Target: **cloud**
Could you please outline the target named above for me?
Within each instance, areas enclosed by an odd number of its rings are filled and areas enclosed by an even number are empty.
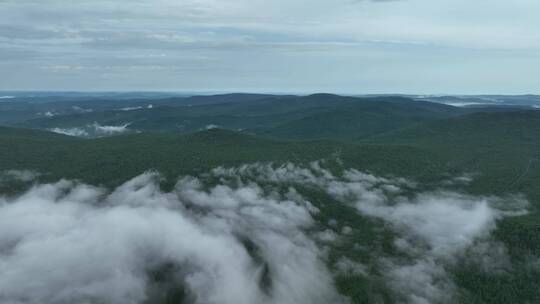
[[[370,91],[459,91],[509,90],[508,78],[520,79],[518,90],[535,89],[531,65],[538,66],[538,21],[525,12],[539,10],[538,1],[524,0],[517,5],[501,0],[497,0],[489,6],[464,0],[437,2],[427,0],[383,1],[232,0],[227,2],[214,0],[188,1],[158,0],[102,0],[93,2],[48,0],[36,1],[0,1],[0,64],[5,71],[17,76],[0,83],[5,89],[22,88],[101,90],[207,90],[209,86],[214,90],[294,90],[298,91],[329,90],[350,93],[360,86]],[[505,75],[487,72],[495,64],[506,71]]]
[[[70,136],[83,137],[95,137],[110,136],[125,133],[131,131],[127,127],[132,123],[128,123],[121,125],[102,125],[97,122],[92,123],[83,127],[65,128],[56,127],[54,128],[50,128],[49,131]]]
[[[73,106],[72,109],[80,113],[89,113],[93,112],[93,109],[88,109],[77,106]]]
[[[376,178],[362,173],[349,170],[345,175],[345,181],[332,181],[327,184],[327,189],[340,201],[351,204],[362,214],[383,220],[388,223],[399,236],[394,242],[397,249],[405,254],[407,258],[384,257],[379,260],[386,271],[385,276],[393,290],[411,303],[431,303],[435,302],[450,303],[456,300],[457,288],[447,269],[453,267],[461,259],[478,266],[486,272],[497,272],[509,269],[509,258],[503,244],[493,240],[490,235],[496,228],[496,221],[502,217],[522,214],[527,203],[522,197],[509,197],[505,198],[472,196],[448,191],[422,192],[417,191],[413,196],[407,196],[404,190],[399,188],[415,186],[407,181]],[[514,211],[508,211],[497,207],[504,204]],[[389,182],[395,186],[389,191]]]
[[[118,110],[125,111],[130,111],[142,109],[142,107],[141,106],[137,106],[135,107],[127,107],[121,108]]]
[[[397,199],[398,204],[392,205],[386,202],[384,197],[371,200],[363,194],[356,203],[357,209],[364,214],[383,219],[395,225],[397,229],[406,229],[416,240],[420,238],[428,244],[432,253],[439,257],[452,256],[458,251],[462,251],[473,243],[475,239],[485,236],[494,228],[497,212],[488,205],[488,201],[484,199],[473,198],[453,193],[432,193],[428,194],[422,194],[410,201],[401,198]]]
[[[38,113],[41,114],[47,117],[53,117],[57,115],[56,113],[49,111],[47,111],[43,113]]]
[[[337,269],[339,275],[348,276],[366,276],[368,273],[367,268],[366,266],[351,260],[345,257],[341,257],[335,264],[335,268]]]
[[[408,303],[417,304],[440,303],[451,303],[455,301],[456,289],[455,285],[450,279],[446,271],[442,265],[434,260],[428,258],[418,260],[412,263],[399,264],[395,262],[387,262],[388,271],[386,275],[393,289],[399,294],[406,299]]]
[[[158,185],[159,176],[153,173],[146,173],[127,182],[110,193],[103,189],[67,181],[36,186],[15,199],[0,198],[0,301],[7,303],[71,303],[75,302],[138,303],[156,300],[168,292],[182,290],[190,303],[338,303],[344,300],[334,289],[331,275],[322,260],[320,250],[303,230],[313,225],[312,213],[316,210],[306,201],[293,201],[273,193],[267,193],[256,184],[231,186],[219,185],[210,188],[197,178],[184,178],[179,181],[174,192],[162,192]]]
[[[116,126],[100,125],[99,123],[95,122],[90,126],[94,128],[96,135],[112,135],[122,133],[129,131],[127,127],[131,124],[127,123],[122,125]]]
[[[444,190],[427,192],[420,191],[416,183],[400,178],[385,178],[351,169],[345,170],[338,177],[323,167],[321,162],[315,162],[306,167],[299,167],[293,164],[274,166],[270,164],[259,164],[247,165],[236,168],[217,168],[212,172],[218,176],[237,177],[245,176],[261,181],[298,184],[323,190],[339,201],[354,207],[360,214],[382,220],[388,224],[397,235],[393,245],[405,256],[400,258],[383,256],[379,259],[385,279],[397,295],[411,303],[453,302],[458,290],[446,269],[455,265],[459,259],[464,259],[478,266],[487,272],[503,271],[509,268],[509,260],[504,245],[491,239],[491,234],[496,228],[497,219],[507,216],[521,215],[526,213],[527,200],[519,196],[502,198],[473,196]],[[332,235],[326,231],[322,235]],[[324,236],[325,241],[332,238]]]
[[[204,129],[208,130],[215,129],[219,128],[219,126],[215,124],[208,124],[210,125],[206,125]]]
[[[53,128],[49,129],[49,131],[60,134],[71,136],[81,137],[85,137],[89,135],[88,132],[81,128],[60,128],[56,127],[58,128]]]
[[[0,199],[0,275],[0,289],[0,301],[19,303],[61,303],[93,300],[108,303],[141,303],[154,300],[174,290],[182,290],[188,300],[195,303],[335,303],[347,300],[334,289],[334,276],[380,276],[398,300],[410,303],[454,302],[460,292],[448,270],[463,261],[489,273],[504,273],[512,268],[505,246],[491,237],[499,218],[524,214],[527,202],[519,196],[506,198],[474,196],[443,190],[425,192],[414,182],[398,177],[382,177],[352,169],[329,171],[325,162],[316,162],[306,165],[258,163],[229,168],[219,167],[197,177],[181,177],[172,191],[164,193],[159,187],[160,175],[146,172],[111,191],[69,181],[36,186],[18,197]],[[375,262],[369,268],[352,257],[338,254],[333,261],[328,260],[328,250],[348,238],[356,229],[334,218],[326,225],[315,220],[321,211],[310,203],[306,188],[324,192],[334,199],[333,203],[354,207],[360,215],[380,220],[393,232],[396,255],[365,248],[363,244],[354,244],[354,248],[372,256]]]
[[[7,180],[14,180],[24,182],[29,182],[34,180],[41,175],[38,172],[30,170],[7,170],[5,171],[0,171],[0,181]]]

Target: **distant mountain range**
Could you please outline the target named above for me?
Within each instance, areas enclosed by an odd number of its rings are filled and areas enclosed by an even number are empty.
[[[535,109],[537,96],[512,96],[496,97],[479,96],[471,97],[433,96],[382,96],[354,97],[329,94],[315,94],[306,96],[255,94],[231,94],[196,96],[173,96],[169,94],[147,93],[140,96],[126,93],[119,94],[89,94],[75,93],[52,95],[42,93],[30,96],[22,95],[0,103],[0,124],[8,126],[42,129],[64,134],[87,137],[96,137],[138,132],[163,132],[186,133],[217,127],[270,137],[286,139],[333,139],[358,140],[427,121],[452,117],[475,112],[510,111],[520,109]]]

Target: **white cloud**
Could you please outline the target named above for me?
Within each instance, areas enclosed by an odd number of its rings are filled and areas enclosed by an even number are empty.
[[[419,259],[411,263],[405,263],[401,264],[395,261],[386,261],[388,270],[386,277],[395,292],[407,299],[407,303],[416,304],[443,303],[452,303],[455,299],[456,288],[453,282],[449,278],[443,265],[429,257],[424,259]]]
[[[134,107],[126,107],[119,109],[122,111],[130,111],[142,109],[142,107],[141,106],[138,106]]]
[[[342,257],[335,263],[335,267],[340,275],[347,276],[366,276],[367,274],[367,267],[357,262],[355,262],[347,258],[343,257]]]
[[[124,184],[108,195],[103,189],[66,181],[37,186],[17,198],[0,200],[0,300],[9,303],[58,303],[94,301],[109,303],[141,303],[153,294],[149,290],[156,284],[151,282],[147,274],[169,268],[174,274],[169,278],[176,287],[183,286],[195,303],[335,303],[343,300],[334,289],[331,276],[321,259],[321,252],[302,230],[313,225],[309,203],[305,201],[293,201],[266,193],[255,184],[232,187],[221,185],[203,191],[202,181],[194,178],[186,178],[179,181],[176,192],[166,193],[159,190],[156,174],[146,173]],[[253,245],[246,247],[247,240]]]
[[[347,256],[338,257],[332,266],[333,274],[326,267],[327,249],[346,238],[354,227],[345,226],[336,219],[331,220],[332,229],[317,224],[313,216],[320,212],[298,189],[308,187],[327,193],[340,203],[355,207],[361,215],[382,220],[395,234],[394,245],[401,255],[389,256],[357,244],[354,248],[376,256],[378,272],[397,297],[411,303],[453,302],[459,291],[447,269],[463,259],[486,272],[505,272],[512,268],[504,245],[490,238],[499,218],[524,214],[527,202],[519,196],[506,198],[472,196],[446,191],[421,192],[416,183],[401,178],[381,177],[351,169],[335,174],[325,168],[324,162],[316,162],[304,167],[292,164],[276,165],[259,163],[232,168],[218,167],[200,178],[182,177],[171,193],[159,190],[157,173],[146,173],[127,182],[109,194],[102,189],[66,181],[37,186],[19,197],[0,200],[0,273],[10,273],[0,277],[0,299],[16,301],[24,297],[32,303],[62,303],[66,301],[93,299],[116,303],[138,303],[155,294],[156,283],[148,279],[148,273],[171,266],[173,284],[184,286],[197,303],[326,303],[344,300],[333,287],[332,275],[367,276],[368,268]],[[342,226],[342,237],[332,230]]]
[[[342,229],[341,233],[345,235],[348,235],[352,233],[353,231],[353,229],[349,226],[344,226]]]
[[[72,136],[81,137],[91,137],[110,136],[125,133],[130,131],[127,127],[131,124],[129,123],[117,126],[113,125],[102,125],[96,122],[95,122],[84,127],[64,128],[60,128],[58,127],[49,129],[49,131],[56,133]]]
[[[360,197],[356,203],[357,209],[364,214],[383,219],[395,225],[398,230],[408,230],[413,237],[420,238],[429,244],[430,250],[436,256],[450,256],[468,247],[478,238],[487,236],[494,227],[498,212],[490,207],[487,200],[450,193],[421,194],[412,201],[398,201],[396,205],[388,204],[385,199],[371,200]]]
[[[277,166],[270,164],[259,164],[247,165],[237,168],[217,168],[212,172],[219,176],[247,176],[261,181],[284,182],[314,187],[324,190],[338,200],[355,207],[361,214],[381,219],[390,225],[399,236],[395,241],[395,245],[408,259],[380,257],[381,266],[386,269],[385,277],[396,293],[405,298],[411,303],[452,302],[456,288],[445,268],[454,265],[457,260],[466,256],[471,263],[478,265],[486,271],[503,271],[509,267],[508,257],[504,245],[493,241],[489,236],[496,227],[496,220],[505,216],[523,215],[528,202],[520,196],[503,198],[472,196],[448,191],[420,192],[416,183],[400,178],[389,178],[379,177],[352,169],[344,170],[342,178],[321,167],[321,162],[316,162],[307,167],[299,167],[292,164]],[[414,196],[407,195],[405,190],[412,191]],[[323,236],[329,233],[323,232]]]
[[[100,125],[99,123],[95,122],[90,126],[94,129],[96,135],[111,135],[124,133],[128,131],[129,131],[128,126],[132,123],[128,123],[121,125],[117,126],[109,125]]]
[[[82,107],[77,106],[73,106],[72,109],[78,112],[83,113],[89,113],[93,112],[93,109],[82,108]]]
[[[8,170],[4,171],[0,171],[0,181],[4,180],[2,179],[15,180],[25,182],[29,182],[34,180],[40,175],[38,172],[30,170]]]
[[[330,243],[336,242],[338,239],[338,235],[333,231],[329,229],[327,229],[323,231],[318,233],[317,234],[316,236],[320,241]]]
[[[89,135],[88,132],[81,128],[50,128],[49,131],[60,134],[71,136],[81,137],[85,137]]]

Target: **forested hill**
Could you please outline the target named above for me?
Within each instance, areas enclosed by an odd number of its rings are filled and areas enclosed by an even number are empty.
[[[284,96],[241,94],[227,94],[229,95],[201,96],[182,98],[170,98],[154,100],[118,100],[107,103],[103,100],[87,101],[75,101],[70,107],[64,102],[24,103],[9,106],[0,104],[0,108],[5,107],[4,115],[0,114],[0,122],[4,119],[4,124],[17,127],[45,129],[70,134],[80,134],[91,137],[110,135],[102,132],[103,127],[126,126],[118,132],[164,132],[187,133],[213,127],[217,127],[285,139],[356,139],[374,135],[421,122],[464,114],[471,110],[424,101],[418,101],[402,97],[378,97],[362,98],[325,94],[317,94],[306,96]],[[18,115],[7,115],[8,110]]]

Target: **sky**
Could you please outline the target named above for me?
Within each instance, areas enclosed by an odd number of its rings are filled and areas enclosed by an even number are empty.
[[[0,90],[133,91],[228,91],[305,93],[324,92],[353,94],[392,93],[425,94],[540,94],[540,78],[536,75],[540,68],[540,1],[534,0],[282,0],[0,0]]]

